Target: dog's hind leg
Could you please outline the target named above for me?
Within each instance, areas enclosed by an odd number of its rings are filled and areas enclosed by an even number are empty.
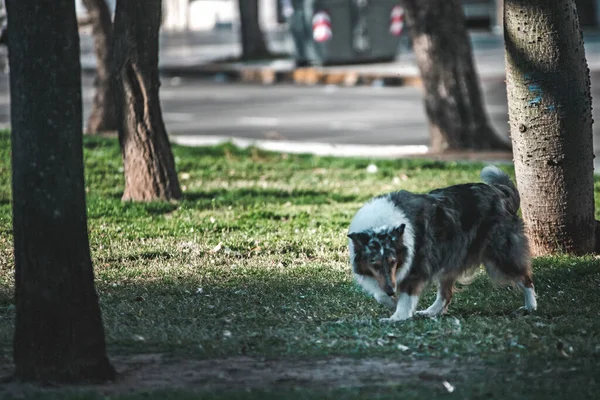
[[[537,309],[537,304],[536,295],[532,279],[530,273],[521,278],[521,280],[517,282],[518,286],[521,287],[524,293],[524,298],[525,304],[523,308],[529,311],[533,311]]]
[[[525,303],[523,309],[530,311],[537,310],[537,305],[536,296],[532,279],[531,259],[529,251],[528,241],[523,231],[522,223],[516,219],[508,220],[494,228],[490,235],[493,240],[489,243],[484,251],[483,260],[488,275],[495,281],[501,283],[513,283],[523,289]]]
[[[423,316],[428,317],[435,317],[441,315],[446,312],[451,301],[453,293],[454,280],[450,279],[439,281],[436,298],[434,302],[431,306],[424,310],[416,312],[415,315]]]
[[[533,282],[531,276],[531,268],[528,260],[511,260],[511,262],[506,262],[509,260],[498,260],[503,262],[501,263],[495,260],[486,259],[484,263],[487,273],[493,281],[500,283],[514,283],[523,290],[524,296],[524,306],[521,308],[529,311],[533,311],[537,309],[537,304],[536,295]]]

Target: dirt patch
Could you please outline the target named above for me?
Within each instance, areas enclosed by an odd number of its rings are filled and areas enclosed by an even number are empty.
[[[423,382],[427,384],[448,388],[446,381],[453,383],[465,381],[464,371],[454,364],[421,360],[415,361],[398,361],[378,359],[353,359],[340,357],[314,360],[280,359],[273,360],[244,357],[204,360],[174,358],[159,354],[147,354],[143,355],[119,356],[110,358],[119,373],[117,381],[109,384],[77,386],[78,390],[93,391],[104,394],[128,393],[135,391],[151,391],[161,389],[178,389],[186,391],[297,388],[324,389],[369,386]],[[31,385],[11,382],[0,385],[0,398],[4,395],[21,395],[27,392],[38,391],[57,391],[76,388],[66,386],[38,387]],[[9,366],[0,367],[0,374],[7,375],[11,371]]]

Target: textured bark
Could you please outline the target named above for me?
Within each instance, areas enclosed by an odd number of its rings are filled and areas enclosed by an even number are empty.
[[[105,341],[89,249],[83,173],[82,135],[81,74],[79,54],[79,41],[74,2],[70,0],[6,0],[11,32],[9,40],[12,139],[13,205],[16,317],[13,355],[18,379],[39,381],[101,381],[114,378],[115,373],[106,356]]]
[[[259,0],[238,0],[240,23],[240,31],[242,46],[242,59],[248,60],[251,59],[260,59],[270,56],[263,33],[260,26],[259,15]]]
[[[516,175],[521,194],[523,215],[533,254],[538,255],[560,252],[582,254],[594,251],[595,238],[591,96],[589,74],[576,10],[572,0],[505,0],[504,31],[506,51],[507,85],[510,130],[513,142]]]
[[[407,27],[412,41],[412,45],[423,82],[425,94],[424,103],[429,122],[432,151],[441,151],[465,149],[482,150],[510,150],[510,144],[496,135],[490,124],[485,111],[472,56],[472,51],[464,20],[461,0],[404,0]]]
[[[96,61],[95,93],[92,105],[92,109],[87,124],[86,133],[96,133],[106,131],[117,131],[117,123],[114,100],[114,96],[110,79],[110,53],[112,41],[112,24],[110,12],[106,0],[82,0],[83,3],[87,10],[90,17],[94,42]]]
[[[125,189],[122,200],[145,201],[178,199],[182,195],[176,172],[174,159],[165,128],[159,98],[158,47],[161,12],[161,0],[147,0],[143,2],[132,0],[117,0],[115,13],[112,74],[114,82],[119,137],[124,165]]]

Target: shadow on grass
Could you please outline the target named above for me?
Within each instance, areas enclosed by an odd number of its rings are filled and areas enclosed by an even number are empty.
[[[215,189],[204,191],[192,191],[184,192],[182,200],[184,202],[194,203],[198,206],[215,203],[225,206],[232,205],[246,205],[271,203],[280,204],[290,202],[295,205],[321,204],[336,203],[349,203],[357,200],[358,196],[354,195],[338,194],[327,191],[305,190],[295,190],[287,191],[274,189],[246,188],[239,188],[227,189]],[[158,201],[156,202],[122,202],[123,208],[138,208],[146,210],[149,214],[162,214],[170,212],[177,208],[177,203],[162,202]],[[123,192],[119,191],[110,193],[106,197],[121,200]]]
[[[184,192],[184,201],[190,202],[202,207],[211,204],[215,204],[220,206],[239,205],[247,206],[252,205],[259,205],[268,203],[279,204],[289,202],[295,205],[323,204],[334,203],[347,203],[356,201],[357,196],[337,194],[326,191],[304,190],[298,190],[286,191],[271,189],[242,188],[240,189],[221,189],[205,191]]]
[[[165,251],[142,251],[142,252],[131,254],[121,257],[112,257],[106,258],[105,262],[110,263],[118,263],[124,261],[135,261],[142,260],[146,261],[157,260],[167,260],[172,258],[173,256],[169,253]]]
[[[346,272],[313,263],[292,268],[248,267],[233,269],[228,266],[201,265],[191,273],[172,269],[150,277],[141,275],[131,278],[113,270],[98,270],[98,284],[109,347],[113,354],[168,352],[171,357],[210,359],[243,356],[277,359],[289,358],[378,357],[408,362],[423,360],[448,363],[442,365],[494,368],[498,372],[492,379],[486,374],[480,383],[493,392],[497,388],[508,392],[497,398],[504,398],[517,380],[528,379],[531,384],[523,386],[523,393],[530,393],[533,387],[541,389],[550,384],[557,386],[568,384],[576,377],[583,388],[597,387],[596,371],[599,321],[597,315],[600,299],[597,295],[600,272],[596,258],[557,258],[536,259],[537,284],[540,288],[540,313],[507,319],[507,314],[521,304],[521,296],[510,295],[488,284],[487,278],[478,278],[475,284],[459,294],[461,307],[451,308],[450,315],[435,319],[422,318],[393,324],[380,322],[379,318],[389,316],[390,312],[354,288]],[[6,344],[13,328],[8,322],[14,318],[14,310],[0,307],[0,329]],[[459,379],[453,373],[451,382],[464,393],[473,382]],[[567,294],[567,298],[556,298],[561,292]],[[425,300],[431,301],[433,293],[429,292]],[[509,299],[499,303],[498,295]],[[565,351],[556,351],[560,342]],[[571,375],[564,375],[568,371],[578,371]],[[551,391],[538,398],[547,398]]]

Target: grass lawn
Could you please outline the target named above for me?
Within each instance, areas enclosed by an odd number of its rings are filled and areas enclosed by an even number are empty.
[[[506,399],[593,398],[600,390],[600,264],[595,257],[563,257],[535,259],[534,270],[540,310],[532,315],[516,316],[512,314],[522,303],[522,294],[509,287],[494,287],[484,275],[455,295],[448,314],[438,319],[418,319],[396,324],[378,322],[391,313],[354,287],[348,263],[345,232],[354,212],[371,196],[399,189],[423,192],[439,186],[477,180],[481,164],[452,163],[412,160],[368,160],[273,154],[251,149],[243,151],[227,145],[208,148],[173,147],[185,199],[177,203],[124,204],[120,199],[123,189],[122,165],[117,140],[87,137],[84,142],[90,242],[110,355],[123,375],[115,385],[78,388],[0,388],[0,397],[29,395],[33,398],[161,398],[220,398],[380,398],[384,399],[459,398]],[[0,132],[0,366],[0,371],[9,371],[14,314],[9,134]],[[419,308],[427,307],[435,295],[431,287],[422,299]],[[371,161],[379,168],[374,174],[366,171]],[[596,197],[600,186],[596,180]]]

